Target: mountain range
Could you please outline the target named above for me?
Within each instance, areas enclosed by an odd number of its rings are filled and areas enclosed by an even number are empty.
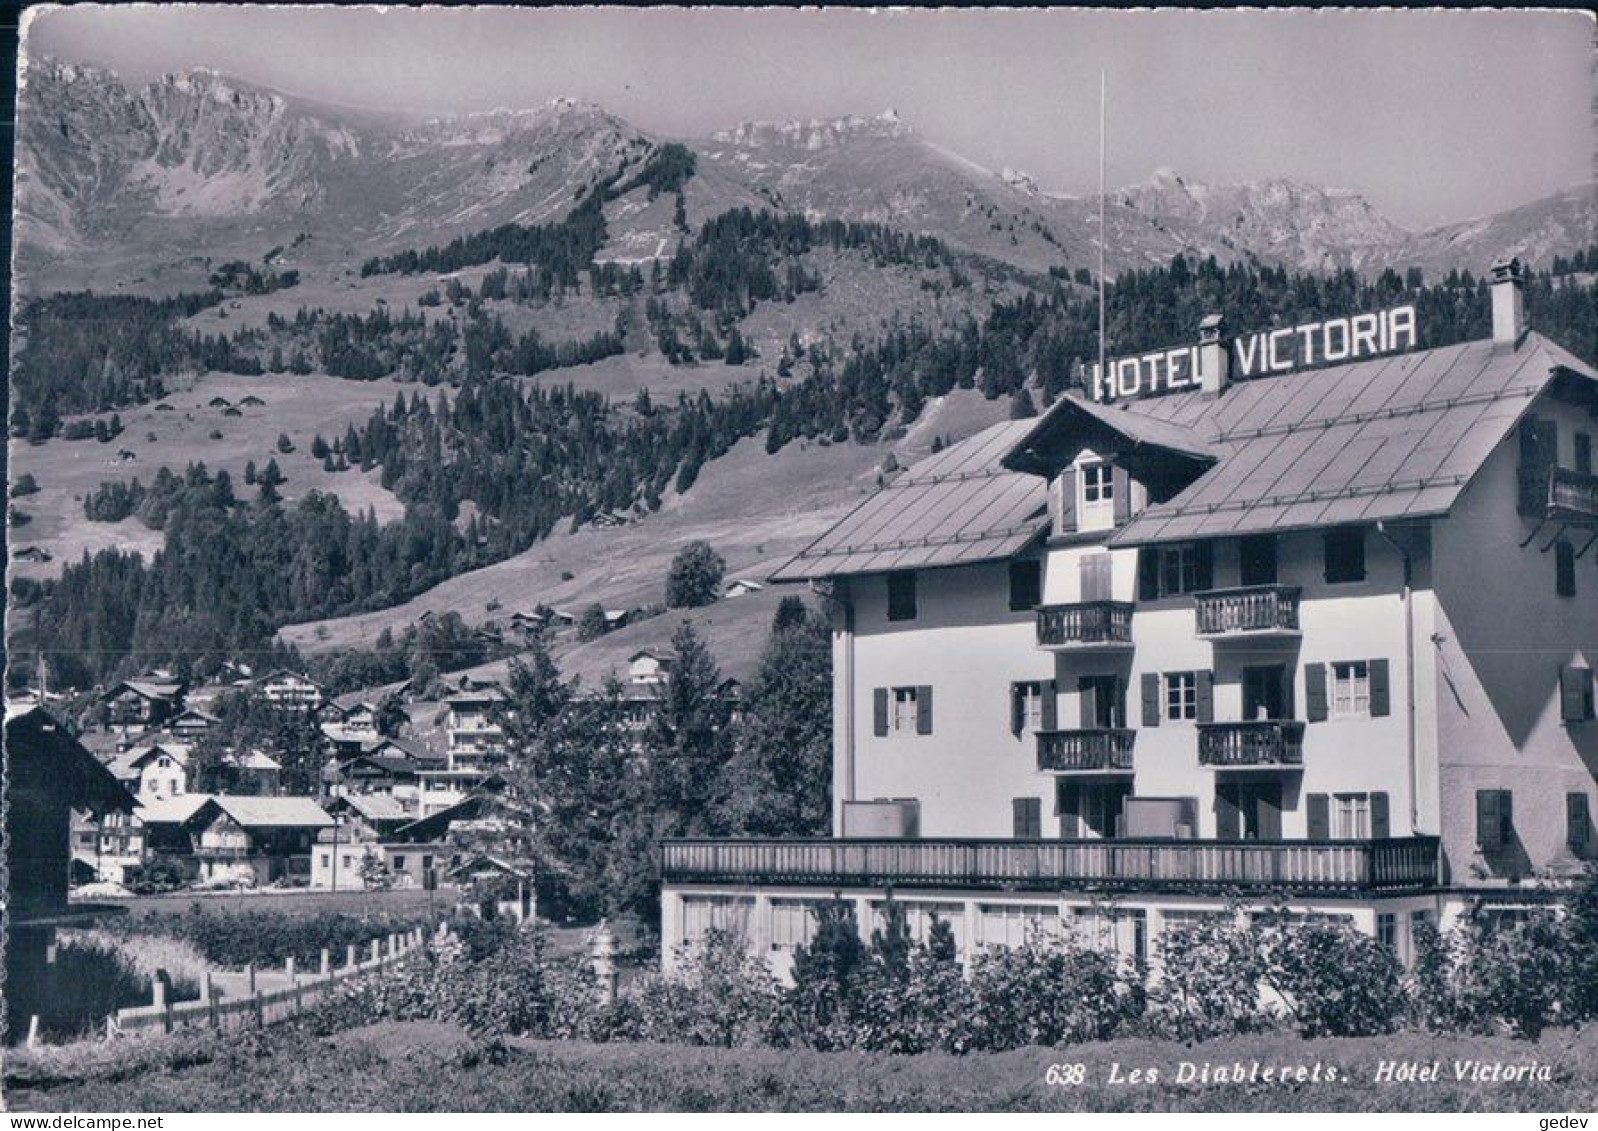
[[[664,142],[593,104],[562,99],[537,107],[426,120],[309,101],[203,69],[131,86],[112,72],[54,60],[29,61],[19,99],[16,214],[17,266],[23,286],[33,291],[73,286],[166,288],[188,279],[203,256],[258,259],[267,249],[296,245],[302,262],[330,267],[507,223],[535,224],[565,216],[583,191],[619,170],[640,167]],[[678,139],[695,154],[694,172],[681,189],[681,218],[671,201],[633,193],[608,203],[605,258],[638,261],[669,254],[684,229],[739,205],[885,223],[1029,271],[1093,269],[1097,261],[1098,198],[1053,196],[1017,170],[990,171],[928,140],[892,112],[827,121],[739,124],[702,139]],[[1431,275],[1459,267],[1479,273],[1500,255],[1517,254],[1534,264],[1597,243],[1594,183],[1499,213],[1414,233],[1389,220],[1358,193],[1282,179],[1208,186],[1163,169],[1148,181],[1113,191],[1105,202],[1107,262],[1112,270],[1163,264],[1181,252],[1316,271],[1417,266]]]

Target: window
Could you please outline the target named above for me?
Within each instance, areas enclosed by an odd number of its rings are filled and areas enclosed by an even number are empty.
[[[1106,529],[1113,526],[1116,506],[1115,493],[1115,478],[1112,465],[1105,462],[1085,462],[1079,466],[1077,478],[1079,496],[1078,501],[1077,527],[1081,530]]]
[[[911,570],[888,574],[888,620],[895,621],[916,619],[917,611],[916,586],[916,575]]]
[[[1334,839],[1368,839],[1370,835],[1370,807],[1368,794],[1336,794],[1333,812],[1333,826],[1332,835]]]
[[[775,951],[793,950],[809,943],[814,932],[815,918],[813,905],[807,901],[774,899],[771,903],[771,949]]]
[[[1035,559],[1011,562],[1009,566],[1009,607],[1012,611],[1031,610],[1041,603],[1041,562]]]
[[[896,902],[903,911],[911,940],[917,944],[926,944],[931,937],[934,922],[942,922],[948,926],[954,939],[957,953],[964,950],[965,912],[963,905],[956,903],[907,900]],[[887,901],[876,901],[872,905],[878,927],[885,928],[887,924],[886,917]]]
[[[391,866],[391,870],[397,872],[401,872],[405,870],[406,862],[406,857],[403,855],[395,855],[392,859]]]
[[[1367,661],[1346,661],[1332,664],[1333,684],[1332,713],[1333,717],[1370,716],[1370,670]]]
[[[346,869],[350,869],[353,865],[352,857],[348,854],[342,854],[341,858],[342,866]]]
[[[704,896],[684,896],[682,904],[683,942],[691,944],[700,941],[712,928],[740,938],[747,937],[748,916],[754,905],[754,899],[747,897]]]
[[[1378,942],[1390,949],[1396,954],[1398,949],[1397,926],[1397,916],[1392,913],[1378,913],[1376,922]]]
[[[1144,600],[1152,600],[1210,589],[1213,584],[1212,546],[1207,542],[1145,548],[1140,554],[1139,596]]]
[[[1592,438],[1590,434],[1583,432],[1575,432],[1574,437],[1574,466],[1576,471],[1585,474],[1591,474],[1593,469],[1592,452]]]
[[[1012,684],[1012,732],[1019,736],[1027,731],[1052,728],[1045,725],[1045,683],[1038,681],[1031,681]]]
[[[1562,597],[1572,597],[1576,595],[1575,553],[1573,544],[1568,541],[1561,539],[1555,547],[1556,583],[1556,595]]]
[[[1512,792],[1508,790],[1478,790],[1476,794],[1477,808],[1477,843],[1485,851],[1499,850],[1512,843],[1514,839],[1512,804]]]
[[[1165,674],[1165,704],[1164,717],[1171,721],[1194,720],[1198,717],[1197,689],[1197,672],[1173,672]]]
[[[1324,553],[1324,576],[1327,584],[1342,584],[1362,581],[1366,578],[1365,537],[1363,528],[1346,528],[1326,531],[1323,537]]]
[[[1274,585],[1278,579],[1277,545],[1275,536],[1267,534],[1241,538],[1239,545],[1240,569],[1240,585],[1245,586]]]
[[[1588,795],[1581,792],[1572,792],[1566,794],[1567,828],[1567,844],[1573,854],[1580,858],[1585,857],[1591,845],[1591,826]]]
[[[434,858],[430,855],[423,855],[421,862],[422,871],[427,871],[432,869],[434,865]]]
[[[1033,933],[1057,937],[1060,926],[1058,909],[1051,907],[1007,904],[979,905],[979,940],[980,945],[1022,946]]]
[[[912,731],[916,728],[917,714],[917,689],[913,687],[893,688],[893,709],[892,722],[893,730],[897,732]]]
[[[1560,692],[1561,720],[1565,723],[1577,723],[1591,720],[1595,717],[1594,674],[1591,668],[1565,666],[1560,669]]]

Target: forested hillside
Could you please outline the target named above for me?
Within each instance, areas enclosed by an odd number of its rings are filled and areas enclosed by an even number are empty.
[[[372,515],[351,515],[332,497],[316,494],[285,505],[269,471],[245,488],[197,467],[87,500],[88,518],[138,515],[165,533],[166,549],[150,561],[113,549],[68,566],[58,581],[14,584],[13,596],[24,609],[14,663],[31,666],[38,640],[48,640],[53,681],[80,686],[159,661],[203,671],[229,654],[268,651],[273,632],[285,623],[386,607],[458,573],[524,550],[564,521],[579,524],[603,510],[658,508],[666,491],[688,491],[703,465],[763,429],[771,452],[799,438],[872,444],[915,422],[927,400],[962,386],[1014,401],[1013,412],[1031,412],[1072,384],[1077,363],[1097,353],[1095,300],[1061,280],[1050,280],[957,325],[902,324],[875,341],[793,343],[778,361],[779,375],[737,384],[719,399],[702,394],[657,404],[645,393],[628,405],[562,386],[541,388],[515,380],[500,348],[467,345],[479,358],[449,371],[458,389],[398,397],[360,427],[320,440],[326,468],[381,469],[382,482],[406,504],[404,521],[381,526]],[[1116,352],[1189,342],[1202,315],[1219,310],[1239,332],[1408,301],[1416,302],[1424,347],[1483,337],[1491,330],[1486,282],[1461,272],[1429,284],[1417,271],[1364,280],[1349,270],[1329,277],[1179,258],[1166,268],[1122,274],[1108,290],[1109,347]],[[720,327],[760,303],[779,300],[782,284],[772,265],[821,243],[889,259],[951,264],[940,244],[867,225],[817,225],[801,219],[738,211],[711,223],[647,288],[670,294]],[[1527,285],[1528,313],[1539,330],[1587,358],[1598,356],[1598,287],[1589,275],[1543,273]],[[387,364],[407,355],[398,343],[439,333],[438,358],[454,358],[436,323],[378,313],[362,320],[306,318],[318,327],[322,362],[350,345],[349,328],[358,326],[362,347]],[[287,328],[239,333],[228,349],[266,351],[266,365],[278,365]],[[146,385],[158,379],[165,353],[139,356]],[[483,333],[483,320],[466,316],[466,333]]]

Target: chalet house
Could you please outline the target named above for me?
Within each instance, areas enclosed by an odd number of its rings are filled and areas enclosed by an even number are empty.
[[[334,820],[311,799],[302,797],[242,797],[214,796],[186,822],[193,840],[193,853],[201,879],[209,881],[236,879],[256,887],[295,877],[310,878],[312,848],[320,831],[334,826]]]
[[[349,794],[333,798],[324,804],[324,808],[350,840],[382,840],[416,818],[416,813],[390,794]]]
[[[240,400],[239,405],[243,407],[263,407],[266,402],[258,396],[252,395],[248,395]]]
[[[731,599],[763,591],[765,587],[762,583],[753,579],[744,578],[734,580],[726,586],[722,596],[726,599]]]
[[[233,775],[239,791],[259,796],[271,796],[281,792],[282,765],[274,758],[258,750],[248,750],[236,754],[232,760]]]
[[[101,695],[100,701],[106,708],[106,726],[126,732],[152,729],[163,724],[182,710],[184,686],[180,681],[145,679],[140,678],[119,683]]]
[[[327,698],[321,685],[301,674],[283,668],[258,679],[254,685],[269,703],[282,709],[316,711]]]
[[[30,545],[13,550],[12,557],[14,561],[25,563],[46,563],[52,560],[52,555],[41,547],[34,545]]]
[[[189,792],[191,747],[174,741],[167,740],[138,746],[118,756],[109,766],[110,771],[129,792],[141,798],[154,799],[176,797]]]
[[[8,707],[0,753],[0,775],[5,782],[4,850],[8,881],[5,910],[6,935],[4,993],[9,1037],[26,1027],[32,1014],[47,1016],[54,991],[53,958],[56,928],[86,925],[109,909],[68,903],[69,876],[72,868],[71,823],[75,810],[101,815],[131,812],[136,802],[108,771],[42,707]]]
[[[1175,388],[1154,397],[1065,394],[1041,418],[999,424],[907,469],[779,571],[775,580],[812,582],[834,598],[833,840],[664,843],[662,952],[668,958],[711,926],[740,927],[762,953],[787,953],[810,936],[815,902],[840,893],[867,932],[890,888],[920,933],[934,914],[951,922],[962,951],[1018,940],[1029,927],[1072,932],[1143,957],[1163,932],[1227,910],[1230,897],[1344,918],[1409,959],[1416,924],[1446,925],[1473,904],[1510,912],[1558,896],[1557,878],[1595,856],[1598,752],[1592,674],[1598,658],[1598,481],[1592,466],[1598,371],[1525,325],[1520,264],[1495,267],[1491,339],[1346,361],[1359,335],[1373,355],[1388,312],[1325,322],[1301,333],[1338,364],[1255,374],[1262,339],[1231,343],[1218,319],[1205,320],[1197,347],[1156,355]],[[1112,363],[1115,384],[1132,388],[1155,367],[1136,358]]]
[[[628,660],[628,678],[630,683],[636,686],[663,686],[669,682],[672,668],[677,658],[674,653],[663,649],[646,649],[633,653]]]
[[[208,407],[216,408],[229,407],[231,403],[228,399],[219,395],[212,398],[208,403]]]
[[[221,722],[217,717],[201,709],[191,707],[180,712],[166,721],[163,727],[175,740],[190,745],[215,728]]]

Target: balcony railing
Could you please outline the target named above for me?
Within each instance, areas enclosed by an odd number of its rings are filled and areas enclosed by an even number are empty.
[[[1218,768],[1264,768],[1277,767],[1296,768],[1303,764],[1302,746],[1304,722],[1295,720],[1261,720],[1257,721],[1210,723],[1198,723],[1200,765]]]
[[[1037,610],[1036,630],[1038,646],[1049,649],[1106,648],[1130,647],[1133,606],[1131,602],[1095,601],[1072,604],[1044,606]]]
[[[1438,883],[1438,840],[1430,836],[1400,839],[1324,841],[1185,841],[1142,839],[1031,841],[999,840],[667,840],[661,846],[662,877],[665,883],[839,887],[1029,890],[1216,891],[1244,890],[1343,893],[1429,889]]]
[[[1201,637],[1224,637],[1238,635],[1296,634],[1299,630],[1299,588],[1294,586],[1262,585],[1195,593],[1196,630]]]
[[[1548,503],[1549,517],[1562,521],[1587,524],[1598,523],[1598,476],[1555,466],[1550,477]]]
[[[1065,773],[1130,773],[1133,769],[1133,747],[1136,731],[1124,728],[1037,731],[1037,763],[1039,771]]]

